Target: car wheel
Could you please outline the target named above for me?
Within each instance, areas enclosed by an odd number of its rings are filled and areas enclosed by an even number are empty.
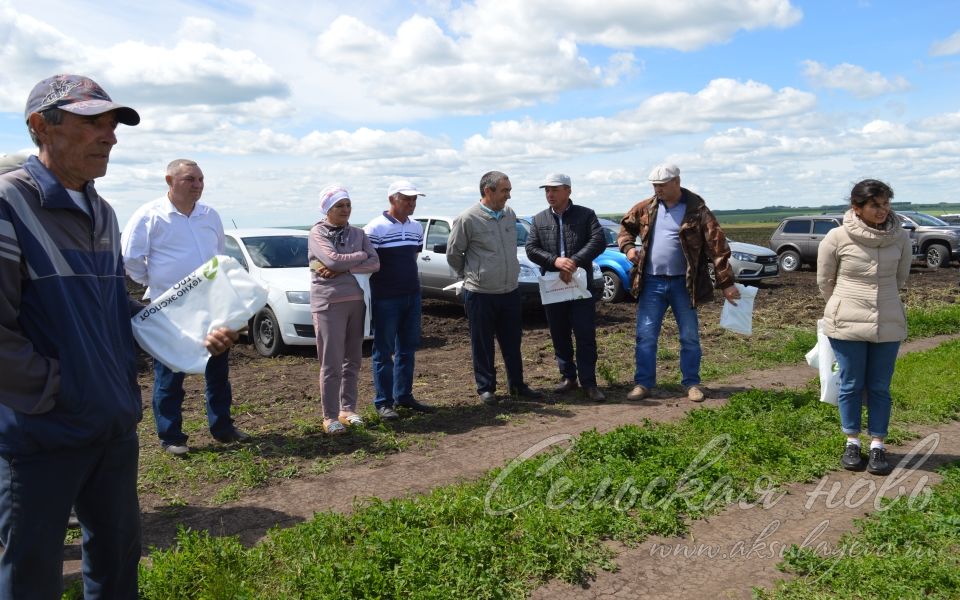
[[[601,297],[602,301],[608,303],[617,302],[622,301],[626,294],[624,287],[618,276],[615,272],[608,270],[602,270],[603,282],[603,289]]]
[[[275,315],[271,309],[265,307],[255,315],[253,329],[252,333],[254,346],[259,354],[266,357],[275,357],[282,353],[286,346],[282,340],[279,324]]]
[[[711,281],[715,286],[716,283],[716,276],[715,265],[711,262],[707,264],[707,272],[709,277]]]
[[[784,271],[791,272],[798,270],[801,265],[801,259],[798,252],[791,250],[784,250],[779,255],[780,268]]]
[[[926,255],[926,264],[928,268],[935,268],[946,267],[950,260],[950,251],[946,246],[939,244],[932,244],[927,248]]]

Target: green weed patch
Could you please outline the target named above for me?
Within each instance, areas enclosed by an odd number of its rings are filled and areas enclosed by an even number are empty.
[[[696,409],[678,423],[632,423],[609,433],[586,432],[578,438],[554,436],[476,482],[443,487],[421,497],[384,501],[373,499],[357,505],[353,514],[322,513],[306,524],[271,532],[261,544],[245,549],[233,538],[215,538],[204,532],[182,531],[174,548],[152,552],[150,564],[141,566],[142,596],[151,599],[194,598],[521,598],[537,584],[556,577],[573,583],[588,579],[597,568],[611,568],[610,553],[601,542],[608,538],[634,545],[650,534],[674,535],[684,531],[690,520],[717,512],[730,503],[759,504],[785,482],[810,480],[834,468],[843,441],[835,408],[820,403],[812,391],[765,392],[753,391],[733,396],[724,407]],[[929,419],[948,418],[960,411],[960,366],[954,361],[960,342],[902,359],[895,376],[895,418],[926,410]]]
[[[922,505],[899,502],[858,522],[856,533],[845,535],[837,546],[828,553],[811,548],[791,548],[780,568],[798,577],[788,582],[781,582],[773,591],[755,590],[758,597],[771,600],[832,598],[845,599],[873,598],[882,599],[950,599],[960,597],[960,465],[955,464],[941,470],[944,478]]]

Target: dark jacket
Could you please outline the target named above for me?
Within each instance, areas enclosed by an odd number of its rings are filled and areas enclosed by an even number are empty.
[[[681,188],[686,207],[679,233],[680,244],[687,263],[686,285],[693,307],[712,301],[714,287],[709,274],[708,265],[712,262],[715,273],[717,290],[734,285],[734,275],[729,264],[730,250],[725,235],[718,222],[701,197],[685,188]],[[655,196],[635,204],[622,218],[617,243],[621,251],[626,254],[630,249],[636,247],[640,254],[638,263],[631,271],[631,281],[634,294],[639,294],[642,287],[642,273],[651,240],[650,232],[655,222],[659,204]]]
[[[567,257],[573,259],[577,266],[585,269],[590,286],[594,284],[593,280],[592,261],[606,249],[606,243],[602,228],[593,209],[577,205],[571,201],[563,216],[563,236]],[[542,271],[559,271],[553,264],[560,255],[560,222],[550,207],[534,215],[532,226],[525,247],[526,254],[531,261],[540,266]]]
[[[92,211],[92,219],[73,202],[64,188],[38,159],[31,157],[22,168],[0,175],[0,373],[0,453],[14,456],[94,445],[134,436],[142,411],[130,317],[137,306],[127,295],[117,222],[114,212],[89,181],[84,190]]]

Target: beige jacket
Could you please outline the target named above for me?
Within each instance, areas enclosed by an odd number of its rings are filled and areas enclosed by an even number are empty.
[[[905,286],[912,258],[910,238],[891,211],[882,231],[866,226],[851,209],[844,214],[843,225],[830,231],[819,244],[817,266],[817,282],[822,295],[827,302],[824,312],[825,335],[835,339],[878,343],[905,340],[907,333],[905,310],[898,291]]]

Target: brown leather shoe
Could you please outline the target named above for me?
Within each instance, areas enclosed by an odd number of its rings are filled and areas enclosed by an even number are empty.
[[[594,402],[601,402],[605,400],[605,395],[595,386],[585,387],[584,390],[585,394],[588,399]]]
[[[641,400],[649,396],[650,390],[644,386],[638,384],[628,393],[627,398],[629,400],[636,401]]]
[[[563,378],[560,385],[554,388],[553,392],[558,394],[565,393],[572,391],[578,388],[578,384],[577,379]]]
[[[687,396],[690,401],[695,402],[704,402],[705,396],[703,389],[700,385],[693,385],[688,387],[687,392]]]

